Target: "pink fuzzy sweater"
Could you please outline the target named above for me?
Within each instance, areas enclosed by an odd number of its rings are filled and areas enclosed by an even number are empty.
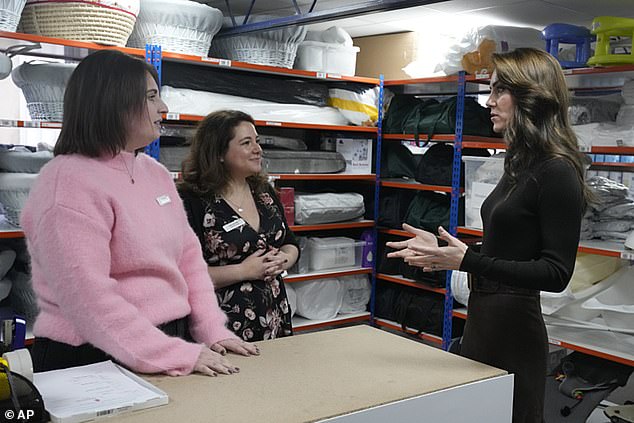
[[[86,343],[93,344],[137,372],[179,375],[191,373],[203,344],[210,345],[220,340],[236,337],[225,326],[226,319],[217,302],[198,239],[189,226],[182,204],[171,177],[164,167],[146,155],[123,152],[113,158],[93,159],[78,155],[57,156],[43,168],[22,211],[21,221],[32,259],[32,276],[40,311],[34,327],[34,335],[77,346]],[[188,315],[190,323],[190,332],[199,345],[165,335],[156,326]]]

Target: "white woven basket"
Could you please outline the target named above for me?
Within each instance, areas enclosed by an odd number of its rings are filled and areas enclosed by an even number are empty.
[[[212,43],[211,56],[230,59],[249,63],[288,68],[292,68],[296,56],[299,43],[282,42],[263,38],[258,38],[246,36],[219,38]]]
[[[125,46],[134,26],[136,19],[136,15],[130,12],[97,3],[82,1],[62,1],[53,2],[27,3],[23,10],[20,25],[20,30],[25,33],[72,40],[97,43],[106,45]]]
[[[52,121],[62,121],[63,115],[63,101],[66,84],[76,65],[72,64],[53,63],[37,64],[24,63],[13,70],[12,75],[13,82],[21,89],[25,98],[31,119],[35,120]]]
[[[141,0],[141,8],[133,31],[128,41],[128,46],[136,48],[145,48],[146,44],[160,45],[163,51],[168,51],[206,57],[208,53],[213,37],[221,28],[223,16],[220,10],[195,2],[183,0]]]
[[[28,197],[30,189],[38,175],[36,174],[14,173],[0,173],[0,201],[7,221],[15,226],[19,226],[20,213],[24,204]]]
[[[290,26],[284,28],[261,31],[252,34],[233,36],[215,39],[212,43],[210,53],[211,57],[225,58],[249,63],[288,68],[292,68],[297,52],[298,45],[305,39],[307,29],[302,26]],[[263,15],[254,21],[274,18]]]
[[[16,29],[20,19],[21,14],[27,0],[0,0],[0,31],[5,31],[14,32]]]

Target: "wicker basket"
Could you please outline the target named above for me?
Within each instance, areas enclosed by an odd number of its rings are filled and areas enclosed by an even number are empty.
[[[0,173],[0,203],[4,211],[5,217],[8,222],[15,226],[19,226],[20,214],[24,204],[28,197],[30,189],[37,177],[37,174],[15,173]]]
[[[66,84],[77,64],[50,63],[38,64],[24,63],[13,70],[12,75],[13,82],[22,89],[27,105],[31,119],[35,120],[52,121],[62,121],[63,113],[63,100]]]
[[[292,68],[296,56],[298,45],[297,43],[286,43],[273,40],[251,37],[242,36],[225,38],[214,41],[211,55],[214,57],[220,57],[238,61],[256,64],[288,68]]]
[[[220,10],[201,4],[185,0],[142,0],[140,13],[133,31],[128,41],[128,46],[138,48],[145,48],[146,44],[160,45],[163,51],[168,51],[206,57],[208,53],[213,37],[221,28],[223,16]]]
[[[0,31],[5,31],[14,32],[16,29],[20,19],[21,14],[27,0],[0,0]]]
[[[93,42],[106,45],[125,46],[134,26],[136,19],[136,14],[132,11],[120,9],[100,3],[88,1],[70,1],[58,0],[54,2],[48,1],[29,0],[23,10],[20,25],[20,30],[25,33],[87,42]]]
[[[292,26],[284,28],[258,32],[253,34],[227,37],[213,40],[210,55],[216,57],[263,65],[292,68],[299,44],[303,41],[306,35],[306,29],[302,26]],[[264,15],[261,19],[267,19]]]

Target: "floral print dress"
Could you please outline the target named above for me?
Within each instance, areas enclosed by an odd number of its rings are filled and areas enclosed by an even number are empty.
[[[209,198],[199,198],[192,195],[181,193],[190,223],[200,240],[202,245],[204,258],[209,266],[218,266],[238,264],[259,249],[278,248],[286,244],[298,245],[296,238],[288,227],[283,212],[283,208],[272,188],[268,192],[258,193],[252,192],[260,218],[260,227],[258,231],[248,224],[228,230],[226,225],[236,221],[241,216],[219,195],[213,195]],[[269,282],[261,280],[243,281],[216,290],[219,305],[228,317],[228,327],[245,341],[257,341],[292,335],[291,316],[288,299],[282,278],[278,277]]]

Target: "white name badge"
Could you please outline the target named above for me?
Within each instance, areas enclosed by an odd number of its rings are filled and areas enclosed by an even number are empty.
[[[167,195],[162,195],[158,197],[157,196],[156,200],[159,205],[159,206],[163,206],[172,202],[169,196]]]
[[[229,232],[244,225],[245,225],[245,221],[241,218],[239,218],[234,221],[224,225],[223,228],[224,232]]]

